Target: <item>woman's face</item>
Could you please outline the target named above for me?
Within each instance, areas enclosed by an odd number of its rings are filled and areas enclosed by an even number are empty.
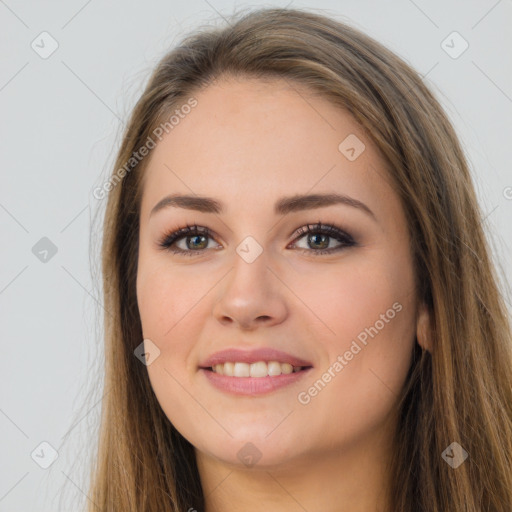
[[[418,319],[411,253],[403,209],[389,182],[385,166],[375,146],[349,114],[295,84],[251,80],[221,80],[195,95],[198,105],[182,110],[178,121],[151,152],[142,196],[137,292],[146,350],[151,353],[156,345],[160,354],[146,368],[161,408],[180,433],[194,445],[200,455],[227,463],[279,467],[327,454],[367,446],[390,425],[391,413],[410,365]],[[159,246],[170,232],[196,224],[200,232],[182,234],[167,248]],[[207,368],[209,358],[230,348],[239,352],[220,356],[215,372]],[[153,210],[168,195],[190,196],[192,200],[180,200]],[[324,196],[337,194],[344,201],[328,201]],[[307,368],[293,372],[286,362]],[[280,351],[255,353],[259,349]],[[334,226],[330,233],[322,225]]]

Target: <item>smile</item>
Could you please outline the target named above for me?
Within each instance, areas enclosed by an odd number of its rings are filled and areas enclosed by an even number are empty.
[[[251,364],[240,362],[226,362],[222,364],[217,364],[211,367],[212,371],[218,374],[233,377],[252,377],[261,378],[269,376],[271,377],[278,376],[282,374],[289,374],[300,371],[304,368],[300,366],[293,366],[288,363],[281,363],[277,361],[271,361],[267,362],[263,361],[259,361]]]
[[[287,363],[281,363],[274,361],[267,362],[261,361],[260,362],[249,364],[236,362],[230,363],[218,364],[213,367],[203,368],[199,368],[200,374],[204,375],[208,383],[216,389],[232,395],[258,396],[274,392],[284,387],[292,384],[303,378],[313,367],[294,367]],[[227,371],[227,374],[221,374],[219,371]]]

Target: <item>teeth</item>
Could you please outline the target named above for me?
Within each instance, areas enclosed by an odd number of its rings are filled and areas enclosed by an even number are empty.
[[[265,362],[265,360],[250,364],[241,362],[227,362],[223,364],[218,364],[212,367],[213,371],[221,375],[240,377],[256,377],[277,376],[283,374],[288,374],[302,370],[302,367],[294,367],[288,363],[280,363],[276,361]]]
[[[234,376],[237,377],[249,377],[250,372],[250,368],[248,364],[242,363],[237,363],[234,363]]]
[[[251,377],[264,377],[268,375],[268,368],[266,363],[264,362],[256,362],[258,363],[254,363],[249,366],[249,372]],[[247,365],[245,363],[244,367],[249,365]],[[239,364],[243,364],[241,363],[236,363]],[[245,376],[247,375],[242,375]]]
[[[272,361],[267,364],[268,369],[268,375],[271,376],[277,376],[281,374],[281,364],[275,361]]]
[[[234,363],[230,362],[228,362],[223,365],[221,364],[217,365],[217,367],[220,371],[218,372],[223,374],[229,376],[234,376]]]

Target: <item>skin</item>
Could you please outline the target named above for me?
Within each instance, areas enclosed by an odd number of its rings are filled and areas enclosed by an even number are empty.
[[[284,80],[223,79],[194,95],[199,104],[153,148],[145,176],[141,207],[137,294],[144,336],[158,346],[161,354],[147,368],[156,397],[168,418],[194,447],[208,512],[294,511],[315,510],[346,512],[387,511],[391,440],[397,421],[393,411],[410,365],[415,336],[426,345],[428,313],[417,301],[406,219],[398,197],[392,188],[383,159],[371,140],[348,113],[295,83],[292,89]],[[213,352],[230,347],[246,349],[269,346],[309,360],[315,368],[297,383],[259,397],[243,397],[226,394],[210,385],[197,365]],[[298,401],[298,394],[308,390],[367,327],[373,326],[397,302],[403,307],[342,369],[306,406]],[[279,216],[273,212],[276,199],[293,194],[334,192],[348,195],[365,203],[374,212],[375,219],[361,210],[347,205],[333,205]],[[319,221],[336,225],[354,238],[356,245],[331,254],[316,255],[320,242],[296,235],[296,229]],[[153,206],[171,192],[214,197],[226,205],[225,213],[215,214],[170,207],[149,216]],[[203,252],[193,256],[172,254],[157,245],[168,232],[188,224],[208,227],[214,232],[207,245],[193,236],[177,242],[182,249],[199,247]],[[263,253],[251,264],[240,257],[235,248],[249,235],[262,247]],[[365,143],[365,150],[351,162],[337,148],[350,133]],[[249,468],[236,455],[249,442],[254,443],[262,457]],[[330,248],[341,245],[335,238],[328,238]]]

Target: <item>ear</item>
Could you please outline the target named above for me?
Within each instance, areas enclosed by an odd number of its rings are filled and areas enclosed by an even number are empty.
[[[432,321],[429,309],[424,303],[421,303],[418,308],[417,321],[417,325],[416,332],[418,343],[422,348],[423,350],[427,350],[432,354],[433,346],[432,326],[431,321]]]

